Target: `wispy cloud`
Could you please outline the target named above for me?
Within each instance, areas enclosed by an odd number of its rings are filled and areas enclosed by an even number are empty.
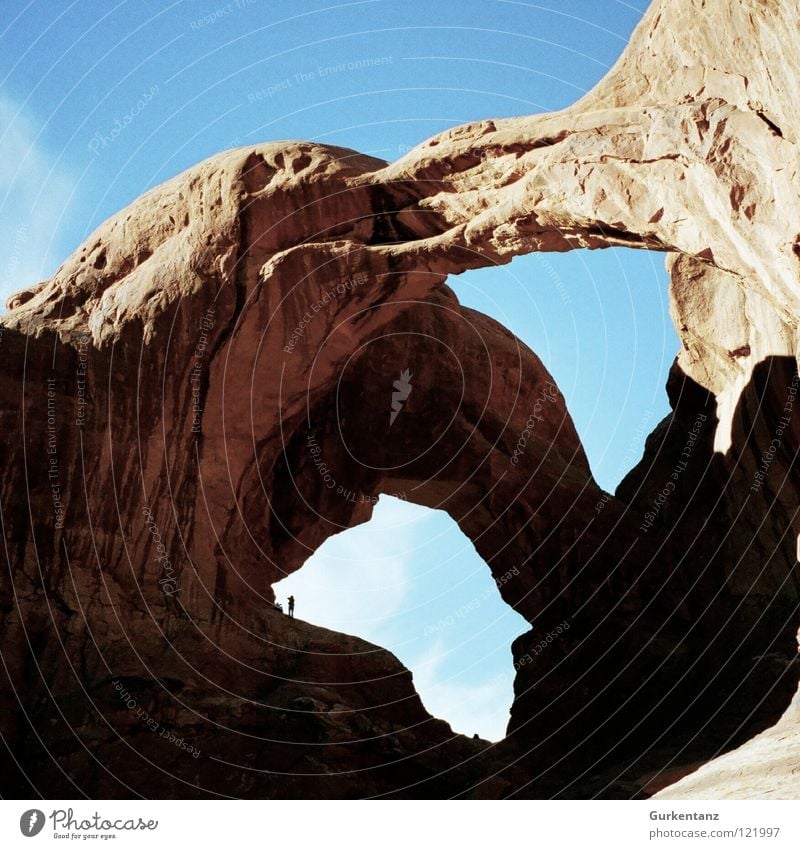
[[[401,607],[409,591],[408,550],[412,547],[413,525],[416,512],[424,508],[383,497],[371,521],[331,537],[313,554],[300,570],[273,586],[279,600],[293,593],[298,599],[297,615],[304,619],[378,643],[386,623]],[[392,545],[387,547],[387,534],[391,534]]]
[[[452,650],[447,648],[441,640],[437,641],[411,663],[415,685],[428,712],[447,721],[455,731],[471,736],[476,733],[489,740],[497,741],[504,737],[513,695],[513,677],[510,656],[507,671],[497,671],[488,677],[480,676],[477,680],[466,670],[453,670],[448,660]]]
[[[39,129],[31,118],[25,115],[11,99],[3,95],[0,99],[0,310],[9,295],[50,276],[61,257],[57,254],[62,248],[60,237],[69,218],[67,212],[77,183],[66,167],[53,167],[53,157],[37,141]]]
[[[382,495],[371,521],[329,538],[299,570],[273,587],[280,600],[293,593],[297,599],[297,615],[316,624],[359,636],[392,651],[413,673],[415,686],[429,712],[449,722],[456,731],[495,740],[503,738],[513,695],[513,667],[509,648],[512,638],[528,628],[523,619],[502,602],[486,565],[448,514]]]

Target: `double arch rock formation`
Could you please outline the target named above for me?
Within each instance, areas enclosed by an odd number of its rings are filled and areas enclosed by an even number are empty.
[[[295,142],[258,145],[219,154],[154,189],[106,222],[45,282],[12,298],[3,321],[0,411],[5,433],[0,489],[7,569],[0,580],[3,644],[2,731],[8,754],[2,795],[102,796],[629,795],[648,793],[779,720],[797,686],[797,378],[800,251],[797,138],[798,65],[792,40],[800,15],[792,1],[662,0],[650,8],[618,63],[593,91],[563,113],[473,123],[441,133],[391,165],[346,149]],[[461,737],[425,712],[407,671],[388,652],[351,637],[283,618],[271,609],[271,584],[297,569],[328,536],[366,520],[383,492],[449,511],[488,563],[503,598],[536,626],[511,647],[518,668],[508,737],[497,746]],[[611,497],[596,485],[561,394],[536,355],[496,322],[460,305],[445,281],[449,274],[508,261],[522,253],[617,246],[664,251],[670,272],[672,313],[683,344],[667,385],[673,412],[650,436],[643,459]],[[534,656],[530,646],[566,617],[571,627],[548,652]],[[392,385],[408,372],[414,388],[390,424]]]

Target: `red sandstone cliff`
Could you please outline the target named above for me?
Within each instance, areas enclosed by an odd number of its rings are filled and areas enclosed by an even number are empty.
[[[3,321],[0,414],[4,428],[0,492],[7,563],[0,586],[5,682],[1,726],[18,768],[10,763],[3,795],[456,795],[632,795],[665,766],[694,765],[777,721],[797,686],[797,425],[793,404],[798,316],[797,73],[793,40],[800,14],[790,2],[655,2],[619,62],[597,89],[560,114],[473,123],[436,136],[392,165],[347,150],[306,143],[260,145],[220,154],[148,193],[100,227],[47,282],[14,297]],[[498,747],[456,736],[423,710],[407,672],[389,653],[360,641],[281,618],[270,611],[271,583],[297,568],[332,533],[366,520],[382,491],[449,511],[490,566],[504,599],[540,628],[569,616],[572,627],[554,650],[534,659],[535,630],[512,647],[519,669],[509,737]],[[668,251],[674,316],[683,344],[669,386],[674,412],[651,436],[644,458],[604,507],[560,393],[534,353],[494,322],[461,306],[444,283],[447,275],[533,251],[610,245]],[[414,373],[414,390],[388,434],[390,387],[405,368]],[[134,718],[120,692],[147,714]]]

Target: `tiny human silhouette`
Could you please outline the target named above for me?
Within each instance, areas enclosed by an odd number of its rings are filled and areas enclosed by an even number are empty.
[[[288,596],[288,615],[294,619],[295,600],[293,595]]]
[[[279,612],[283,613],[283,607],[280,602],[276,601],[274,605],[275,609]]]

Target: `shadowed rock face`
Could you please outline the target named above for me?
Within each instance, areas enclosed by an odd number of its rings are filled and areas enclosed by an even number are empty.
[[[800,15],[791,2],[655,2],[619,62],[592,93],[559,114],[474,123],[440,134],[391,165],[347,150],[308,143],[267,144],[220,154],[155,189],[102,225],[50,280],[12,298],[3,321],[0,408],[4,431],[0,493],[8,568],[0,582],[4,669],[2,731],[16,764],[4,771],[3,795],[449,796],[630,795],[657,787],[660,770],[701,762],[777,720],[796,687],[798,426],[794,406],[798,311],[797,62],[791,39]],[[497,747],[456,735],[423,709],[407,671],[383,649],[275,614],[271,584],[298,568],[329,535],[367,520],[381,492],[449,511],[485,559],[504,599],[535,625],[512,646],[518,672],[508,738]],[[651,436],[643,459],[612,498],[596,486],[561,395],[535,354],[494,321],[459,306],[445,276],[535,251],[613,245],[669,251],[673,313],[683,344],[668,387],[674,412]],[[535,647],[563,621],[568,625],[545,653]]]

